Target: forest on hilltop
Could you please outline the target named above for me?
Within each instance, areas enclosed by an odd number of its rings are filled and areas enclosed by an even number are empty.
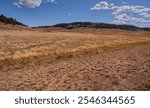
[[[27,26],[22,23],[11,17],[11,18],[4,16],[6,15],[1,14],[0,17],[0,22],[5,24],[8,25],[6,24],[18,25]]]

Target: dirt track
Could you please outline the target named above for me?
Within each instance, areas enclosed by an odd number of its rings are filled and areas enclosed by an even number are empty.
[[[105,52],[98,54],[93,54],[85,55],[80,57],[76,57],[68,59],[59,60],[52,62],[46,63],[36,67],[27,67],[22,69],[14,70],[10,70],[6,72],[0,73],[0,90],[150,90],[150,45],[139,45],[141,46],[136,46],[116,51],[111,51]]]

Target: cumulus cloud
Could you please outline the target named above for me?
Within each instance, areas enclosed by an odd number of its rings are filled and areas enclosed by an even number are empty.
[[[113,14],[119,14],[123,12],[127,12],[138,13],[146,12],[150,11],[150,8],[146,8],[143,6],[134,6],[127,5],[123,6],[112,6],[111,8],[113,11],[114,9]]]
[[[46,0],[47,2],[56,4],[58,2],[55,0]]]
[[[92,8],[90,9],[94,10],[107,9],[109,9],[109,4],[105,1],[103,1],[98,3]]]
[[[107,1],[103,1],[98,3],[92,8],[90,9],[95,10],[102,10],[107,9],[112,10],[112,15],[114,15],[114,19],[113,23],[117,23],[121,24],[119,23],[124,24],[130,22],[135,22],[146,23],[150,23],[150,8],[144,7],[145,6],[141,6],[135,5],[137,6],[131,5],[127,5],[127,3],[123,3],[123,6],[117,6],[111,3],[105,2]],[[136,14],[136,17],[132,16],[130,16],[134,14]],[[138,16],[140,17],[137,17]]]
[[[19,8],[23,7],[21,6],[29,8],[34,8],[38,7],[45,1],[51,3],[56,3],[56,0],[17,0],[19,1],[12,4],[15,5]]]
[[[141,15],[145,17],[146,18],[150,18],[150,14],[145,12],[140,13],[138,14]]]
[[[113,23],[117,23],[126,24],[128,22],[132,22],[130,23],[134,22],[138,22],[143,23],[150,22],[150,20],[146,20],[143,18],[138,18],[130,16],[124,13],[122,14],[120,14],[115,16],[115,21],[114,19]]]

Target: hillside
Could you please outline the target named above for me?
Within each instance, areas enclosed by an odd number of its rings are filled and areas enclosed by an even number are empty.
[[[33,27],[36,28],[46,28],[55,27],[53,28],[58,27],[59,27],[67,29],[71,29],[82,28],[88,28],[103,29],[120,29],[124,30],[137,31],[139,30],[150,31],[150,28],[142,28],[131,25],[121,25],[113,24],[103,23],[99,23],[85,22],[74,22],[72,23],[62,23],[51,26],[45,26]]]
[[[143,27],[143,28],[138,27],[131,25],[119,25],[115,24],[101,23],[84,22],[83,22],[74,22],[70,23],[60,23],[55,25],[49,26],[44,26],[32,27],[35,28],[54,28],[58,27],[68,29],[84,28],[88,28],[103,29],[120,29],[124,30],[137,31],[141,30],[146,31],[150,31],[150,28]],[[28,26],[24,24],[11,17],[12,18],[7,17],[2,14],[1,16],[0,14],[0,26],[1,24],[0,28],[13,28],[14,25],[20,26],[23,27],[23,26],[26,27]],[[8,26],[3,26],[6,25]]]
[[[17,25],[26,26],[26,25],[22,23],[11,17],[12,18],[7,17],[3,15],[0,15],[0,23],[3,24],[8,25],[6,24]]]

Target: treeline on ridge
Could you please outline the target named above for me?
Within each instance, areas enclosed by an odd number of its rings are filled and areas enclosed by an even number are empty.
[[[131,25],[125,25],[113,24],[105,23],[101,23],[97,22],[99,23],[87,22],[73,22],[71,23],[60,23],[55,25],[49,26],[44,26],[32,27],[35,28],[44,28],[55,27],[59,27],[67,29],[71,29],[82,28],[87,28],[102,29],[120,29],[124,30],[137,31],[139,30],[150,31],[150,28],[146,28],[138,27]]]
[[[18,25],[27,26],[25,25],[24,24],[19,22],[15,19],[11,17],[12,18],[9,18],[5,16],[2,14],[0,16],[0,22],[1,22],[7,25],[7,24]]]
[[[62,23],[54,25],[54,27],[60,27],[68,29],[79,28],[90,28],[103,29],[101,28],[108,29],[118,29],[129,30],[134,31],[141,30],[141,28],[131,25],[120,25],[114,24],[102,23],[98,23],[84,22],[75,22],[71,23]]]

